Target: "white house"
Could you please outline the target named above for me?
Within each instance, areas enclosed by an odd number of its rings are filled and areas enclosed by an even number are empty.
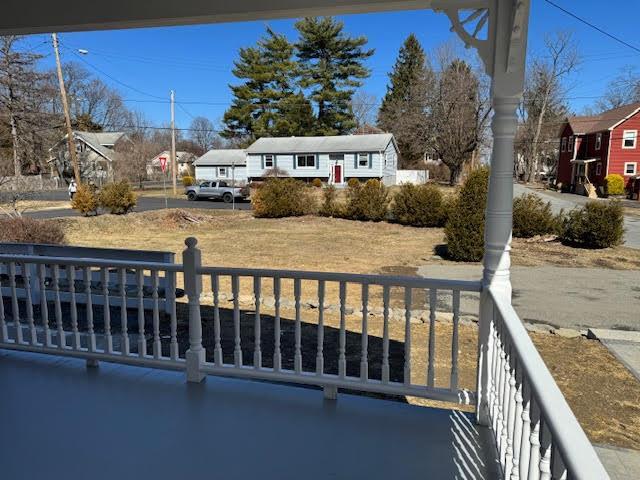
[[[165,150],[157,155],[152,159],[148,161],[146,168],[147,174],[149,178],[159,177],[162,173],[161,164],[161,159],[164,158],[166,162],[166,170],[169,174],[171,170],[171,152]],[[195,155],[189,152],[177,151],[176,154],[176,160],[178,164],[178,175],[181,176],[191,174],[191,166],[195,159]]]
[[[229,180],[233,179],[237,182],[245,183],[247,180],[247,155],[245,150],[241,149],[217,149],[209,151],[199,158],[194,162],[195,170],[195,176],[197,180],[215,180],[222,179]]]
[[[260,179],[270,175],[274,171],[284,175],[305,180],[319,179],[331,184],[342,185],[351,178],[366,179],[380,179],[387,185],[395,185],[398,154],[397,144],[392,134],[380,134],[310,137],[294,137],[260,138],[247,149],[247,175],[249,180]]]

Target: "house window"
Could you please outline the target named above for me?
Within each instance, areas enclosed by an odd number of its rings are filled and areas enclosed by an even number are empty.
[[[595,172],[597,176],[600,176],[602,172],[602,165],[601,163],[597,163]]]
[[[574,141],[574,137],[573,136],[569,136],[568,139],[568,148],[567,146],[568,152],[572,152],[573,150]]]
[[[566,151],[567,143],[567,139],[566,137],[562,137],[561,144],[561,151],[564,152]]]
[[[265,155],[264,160],[264,167],[267,168],[273,168],[274,166],[274,155]]]
[[[218,176],[221,177],[226,177],[227,175],[227,168],[225,167],[219,167],[218,170]]]
[[[369,154],[367,153],[360,153],[358,156],[358,166],[361,167],[368,167],[369,165]]]
[[[300,168],[315,168],[316,164],[316,159],[315,155],[297,155],[297,167]]]
[[[343,161],[344,159],[344,154],[329,154],[329,160],[334,161]]]
[[[637,171],[637,163],[635,162],[626,162],[624,166],[624,175],[635,175]]]
[[[625,130],[623,133],[623,143],[622,148],[628,149],[632,149],[636,147],[637,130]]]
[[[601,133],[597,133],[596,135],[595,146],[595,150],[600,150],[601,148],[602,139],[602,135]]]

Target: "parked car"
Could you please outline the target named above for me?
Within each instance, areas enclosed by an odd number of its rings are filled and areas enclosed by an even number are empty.
[[[231,203],[235,197],[238,200],[246,200],[249,196],[249,187],[235,187],[231,186],[225,181],[203,181],[194,185],[185,187],[185,194],[188,200],[194,201],[201,199],[221,199],[227,203]]]

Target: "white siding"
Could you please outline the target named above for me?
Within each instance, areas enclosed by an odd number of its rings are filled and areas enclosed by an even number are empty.
[[[396,185],[396,176],[398,156],[398,152],[393,141],[392,140],[387,147],[384,153],[384,158],[382,168],[382,180],[385,185]]]
[[[232,166],[230,165],[226,166],[223,165],[219,166],[195,166],[195,176],[197,180],[215,180],[219,179],[232,180]],[[247,178],[247,168],[243,166],[236,166],[235,168],[234,177],[237,182],[246,182]],[[226,168],[226,176],[219,175],[219,168]]]

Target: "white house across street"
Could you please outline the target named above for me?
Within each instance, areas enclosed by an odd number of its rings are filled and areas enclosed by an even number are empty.
[[[195,176],[197,180],[234,180],[240,183],[246,183],[247,179],[247,155],[245,150],[241,149],[218,149],[216,150],[210,150],[194,162],[195,170]]]
[[[307,181],[317,178],[329,184],[343,185],[351,178],[357,178],[361,180],[374,179],[380,180],[386,185],[394,185],[396,181],[396,173],[399,150],[392,134],[379,134],[311,137],[294,137],[260,138],[247,149],[247,176],[249,181],[262,179],[269,176],[273,176],[272,172]]]

